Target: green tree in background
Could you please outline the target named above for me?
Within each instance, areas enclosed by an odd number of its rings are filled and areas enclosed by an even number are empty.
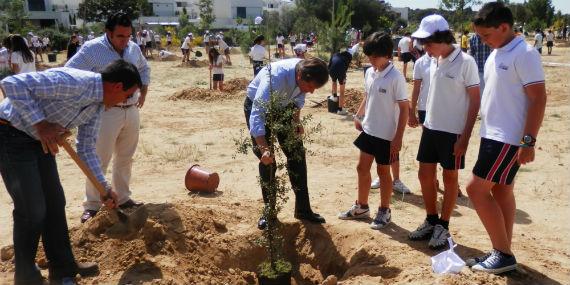
[[[209,29],[211,25],[215,20],[215,16],[213,13],[213,1],[211,0],[199,0],[198,5],[199,12],[200,18],[200,22],[199,27],[204,30]]]
[[[552,25],[554,16],[554,8],[552,4],[551,0],[530,0],[526,3],[531,15],[531,20],[539,21],[544,22],[545,26],[549,26]]]
[[[463,31],[464,27],[464,23],[468,18],[469,14],[472,13],[471,7],[475,5],[479,5],[483,2],[480,0],[441,0],[440,7],[442,9],[455,11],[452,19],[448,19],[453,23],[459,25],[456,27]]]
[[[123,0],[119,1],[113,0],[84,0],[79,5],[78,17],[88,22],[98,22],[105,21],[111,15],[119,11],[128,14],[132,21],[136,19],[144,12],[148,13],[152,9],[147,0]]]
[[[24,0],[0,0],[0,23],[2,23],[2,28],[3,30],[6,23],[10,31],[13,32],[21,32],[25,27],[28,16],[25,12],[24,7],[25,3]]]

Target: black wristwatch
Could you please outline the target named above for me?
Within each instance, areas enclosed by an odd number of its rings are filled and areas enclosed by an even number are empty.
[[[524,135],[520,142],[520,147],[534,147],[536,142],[536,138],[529,134],[525,134],[527,135]]]

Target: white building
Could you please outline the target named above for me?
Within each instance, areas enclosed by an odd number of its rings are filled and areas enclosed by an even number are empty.
[[[391,7],[391,10],[395,12],[399,17],[407,22],[409,21],[409,7]]]
[[[295,1],[293,0],[264,0],[264,2],[265,6],[264,6],[263,10],[270,12],[278,12],[280,13],[284,10],[282,9],[291,8],[295,6]]]
[[[58,25],[62,25],[67,28],[72,24],[71,21],[75,12],[76,13],[79,4],[79,0],[25,0],[24,9],[32,23],[33,24],[41,27]]]

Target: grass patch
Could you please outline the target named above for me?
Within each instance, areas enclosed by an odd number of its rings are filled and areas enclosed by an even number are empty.
[[[189,161],[187,160],[195,161],[199,161],[202,156],[202,154],[195,145],[181,145],[176,149],[172,151],[166,151],[158,155],[164,161],[168,163],[174,163],[182,161]]]

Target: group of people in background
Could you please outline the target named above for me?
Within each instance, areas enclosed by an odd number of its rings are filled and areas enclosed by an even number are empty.
[[[11,34],[2,40],[0,50],[0,71],[4,74],[17,74],[37,71],[36,70],[36,58],[35,53],[32,48],[30,48],[25,38],[18,34]]]

